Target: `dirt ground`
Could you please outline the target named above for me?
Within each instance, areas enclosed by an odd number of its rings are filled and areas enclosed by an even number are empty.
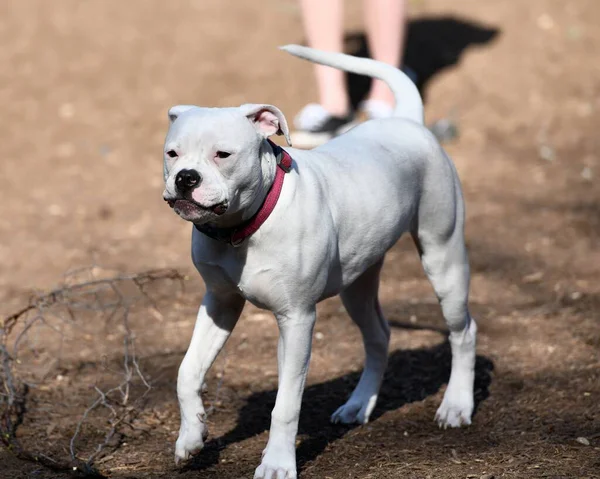
[[[352,428],[330,425],[328,418],[356,384],[363,358],[359,335],[335,298],[321,305],[308,384],[303,403],[298,442],[299,473],[301,478],[600,478],[600,188],[600,62],[600,3],[596,0],[412,0],[407,60],[420,76],[428,121],[449,116],[459,125],[459,138],[445,146],[459,169],[467,205],[467,237],[472,267],[471,310],[479,325],[476,396],[478,405],[471,428],[440,431],[432,420],[448,379],[450,355],[440,312],[410,240],[404,239],[388,254],[381,290],[383,309],[393,326],[390,363],[375,416],[368,425]],[[228,479],[251,477],[264,447],[276,388],[276,324],[267,314],[249,306],[208,380],[207,404],[216,403],[209,420],[211,437],[202,453],[185,468],[175,468],[172,456],[179,423],[175,387],[177,369],[190,337],[203,283],[190,267],[189,248],[190,225],[178,220],[162,202],[162,149],[168,106],[180,103],[227,106],[253,101],[277,104],[289,118],[316,95],[310,66],[277,50],[279,44],[304,42],[297,2],[290,0],[238,1],[232,0],[144,1],[6,0],[0,6],[0,102],[3,111],[0,132],[4,153],[0,168],[0,311],[4,316],[25,303],[32,293],[58,284],[66,270],[94,263],[125,273],[172,266],[189,275],[184,293],[172,285],[159,292],[159,315],[137,314],[133,321],[141,367],[151,378],[153,387],[135,428],[125,429],[125,437],[97,466],[104,476],[125,478],[194,477]],[[64,440],[72,434],[78,415],[63,415],[58,426],[49,424],[53,413],[39,405],[78,412],[104,362],[95,353],[100,346],[116,362],[121,351],[104,329],[77,343],[62,360],[60,376],[42,391],[33,390],[21,437],[64,456]],[[19,460],[0,449],[0,477],[68,477]],[[360,1],[347,2],[348,52],[365,53]],[[354,101],[367,87],[362,79],[350,78]]]

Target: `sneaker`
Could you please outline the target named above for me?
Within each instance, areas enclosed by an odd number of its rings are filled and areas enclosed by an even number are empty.
[[[298,113],[294,119],[295,131],[291,133],[291,140],[294,147],[303,148],[314,148],[347,131],[354,126],[353,120],[355,116],[337,117],[332,115],[324,108],[318,104],[312,103],[307,105]]]
[[[386,102],[379,100],[369,100],[362,101],[360,105],[360,110],[365,116],[367,120],[374,119],[382,119],[392,117],[394,110],[394,106]],[[402,70],[413,83],[417,84],[417,76],[414,70],[407,66],[403,66]]]
[[[360,103],[360,110],[365,114],[367,119],[381,119],[388,118],[392,116],[394,111],[394,106],[386,102],[379,100],[366,100]]]

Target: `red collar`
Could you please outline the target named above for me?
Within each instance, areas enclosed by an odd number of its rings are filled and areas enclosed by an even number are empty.
[[[285,174],[291,171],[293,162],[291,156],[282,148],[269,140],[268,141],[272,148],[277,160],[277,166],[275,178],[271,187],[265,198],[264,202],[254,216],[240,225],[229,228],[218,228],[210,226],[206,224],[200,225],[195,225],[196,229],[207,236],[218,241],[224,242],[235,247],[239,246],[244,240],[256,232],[267,219],[270,215],[275,207],[279,198],[283,185]]]

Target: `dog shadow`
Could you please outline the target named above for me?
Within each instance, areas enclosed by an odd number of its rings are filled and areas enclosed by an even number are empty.
[[[500,30],[496,28],[483,25],[453,17],[447,16],[415,19],[409,22],[403,63],[414,71],[417,77],[417,85],[424,99],[427,85],[436,74],[458,63],[463,52],[470,46],[483,45],[490,42],[499,34]],[[355,109],[367,96],[372,82],[371,78],[354,74],[347,74],[346,80],[351,103]],[[360,57],[370,57],[367,38],[364,32],[357,32],[346,35],[345,42],[346,53]]]
[[[437,393],[449,379],[451,359],[450,346],[447,337],[444,342],[433,347],[410,350],[396,350],[391,354],[376,408],[371,416],[372,422],[386,412],[398,409],[407,404],[419,401]],[[297,460],[300,473],[305,464],[318,457],[329,444],[341,438],[355,426],[330,423],[330,415],[345,402],[360,378],[360,372],[353,372],[325,382],[308,386],[304,391],[298,435],[303,439],[297,450]],[[262,433],[269,428],[271,412],[275,402],[277,389],[252,394],[240,411],[236,427],[224,435],[207,442],[201,454],[197,456],[185,468],[189,470],[203,470],[219,463],[221,450],[232,444],[237,443]],[[481,402],[488,398],[494,364],[490,359],[477,355],[475,371],[475,413]],[[392,327],[439,330],[435,328],[421,327],[390,321]]]

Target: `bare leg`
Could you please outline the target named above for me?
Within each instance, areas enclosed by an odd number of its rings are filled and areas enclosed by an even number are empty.
[[[312,334],[316,317],[316,313],[313,306],[309,311],[297,311],[284,316],[277,316],[280,333],[278,348],[279,386],[275,406],[273,410],[268,444],[263,453],[263,459],[255,474],[255,479],[296,479],[296,448],[295,444],[302,397],[311,353]]]
[[[364,0],[364,6],[367,36],[372,57],[376,60],[397,66],[401,65],[406,33],[406,19],[407,9],[406,0]],[[394,99],[390,89],[386,84],[378,80],[374,80],[369,94],[368,99],[382,101],[394,106]]]
[[[176,443],[175,461],[185,460],[202,449],[207,433],[205,421],[205,412],[200,393],[205,375],[230,335],[242,311],[245,301],[239,296],[215,297],[212,293],[207,292],[200,307],[190,345],[179,369],[177,384],[177,393],[180,405],[181,421],[179,436]]]
[[[343,0],[301,0],[301,5],[304,22],[304,27],[309,45],[314,48],[328,51],[343,52]],[[345,72],[333,68],[320,65],[314,65],[319,95],[319,102],[331,115],[343,117],[349,113],[349,100],[345,82]]]

